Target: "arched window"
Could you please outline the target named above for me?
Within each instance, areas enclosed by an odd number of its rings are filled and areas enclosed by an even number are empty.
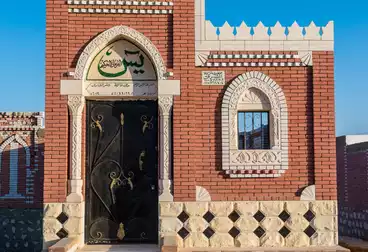
[[[230,84],[225,93],[222,104],[222,167],[230,177],[236,178],[241,177],[277,177],[284,173],[288,166],[288,146],[287,107],[285,97],[280,87],[270,78],[264,74],[259,72],[249,72],[239,76]]]
[[[1,174],[2,162],[2,155],[7,146],[10,145],[9,156],[10,156],[9,165],[9,191],[6,195],[0,192],[1,198],[19,199],[26,197],[18,192],[18,175],[19,163],[18,165],[19,157],[19,149],[24,148],[26,156],[25,164],[27,171],[26,173],[28,177],[30,162],[30,151],[28,146],[26,142],[18,135],[12,135],[3,142],[0,146],[0,172]]]

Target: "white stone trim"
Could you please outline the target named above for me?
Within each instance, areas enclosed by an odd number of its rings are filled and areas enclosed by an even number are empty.
[[[307,187],[302,191],[301,195],[300,200],[306,201],[315,200],[316,198],[316,189],[315,185],[311,185]]]
[[[199,51],[201,52],[196,52],[196,66],[205,67],[291,67],[312,66],[312,53],[308,51],[301,51],[296,54],[233,54],[212,54],[209,52]],[[239,58],[241,60],[248,59],[246,60],[259,59],[265,60],[263,59],[273,60],[273,62],[253,62],[249,61],[245,62],[239,62]],[[208,62],[209,59],[214,59],[229,60],[236,59],[238,62],[230,62],[226,61],[220,62]],[[277,62],[278,59],[300,59],[300,62]]]
[[[166,67],[162,58],[158,50],[154,44],[146,37],[141,33],[129,27],[125,26],[115,26],[103,32],[90,42],[86,47],[79,57],[77,65],[75,70],[74,79],[84,80],[89,66],[93,58],[98,52],[100,50],[113,41],[117,39],[122,37],[127,39],[134,43],[146,53],[150,58],[155,67],[156,72],[158,80],[166,79],[165,75],[166,73]]]
[[[177,234],[178,247],[186,249],[196,248],[200,247],[205,248],[213,248],[220,249],[226,247],[230,249],[242,247],[243,248],[263,250],[270,247],[287,248],[293,251],[300,249],[300,247],[306,248],[316,246],[332,247],[338,245],[337,235],[338,231],[337,220],[337,201],[331,200],[324,201],[223,201],[201,202],[160,202],[160,232],[162,236]],[[189,233],[185,239],[181,238],[177,232],[184,227]],[[213,236],[208,239],[203,233],[209,226],[214,232]],[[177,217],[184,211],[189,217],[183,224]],[[254,232],[259,226],[264,230],[264,234],[259,239]],[[214,217],[209,223],[202,217],[208,212],[212,213]],[[229,231],[233,228],[238,229],[239,235],[234,238],[229,235]],[[228,216],[235,211],[240,216],[236,221],[232,221]],[[259,211],[265,216],[261,221],[257,221],[254,215]],[[287,228],[290,232],[285,238],[279,232],[282,228]],[[304,232],[308,227],[313,229],[315,233],[310,237]],[[284,211],[290,216],[284,220],[279,217]],[[303,216],[309,211],[308,217]]]
[[[224,95],[222,103],[222,169],[228,174],[233,174],[229,177],[276,177],[285,172],[288,167],[288,116],[286,100],[282,89],[271,78],[260,72],[247,72],[237,77],[227,88]],[[238,150],[237,127],[237,111],[246,109],[248,105],[252,111],[251,105],[241,103],[241,97],[248,93],[251,88],[260,92],[267,97],[268,101],[263,100],[262,103],[269,102],[270,110],[270,138],[271,150]]]
[[[97,8],[99,9],[93,8],[69,8],[68,11],[70,13],[99,13],[108,14],[106,13],[115,14],[172,14],[173,12],[172,10],[160,9],[125,9],[105,8]]]
[[[300,58],[302,63],[306,66],[311,66],[313,65],[313,61],[312,52],[310,51],[299,51],[298,54],[299,58]]]
[[[291,54],[210,54],[209,57],[209,59],[299,59],[300,57],[299,55]]]
[[[205,67],[297,67],[306,66],[304,63],[300,62],[217,62],[211,63],[213,62],[208,62],[203,65]]]
[[[83,196],[82,189],[83,181],[81,177],[82,167],[81,168],[82,160],[81,156],[82,148],[82,119],[85,100],[84,96],[80,95],[68,95],[68,105],[70,112],[70,119],[71,123],[70,136],[71,145],[70,152],[70,175],[68,183],[69,183],[69,193],[67,197],[67,202],[74,203],[78,203],[83,202]]]
[[[261,21],[254,27],[250,27],[243,21],[239,26],[233,27],[226,21],[222,27],[215,27],[210,21],[205,19],[205,0],[196,0],[195,5],[195,44],[196,52],[207,51],[334,51],[334,21],[329,21],[326,26],[318,27],[312,21],[309,26],[301,27],[295,21],[288,29],[288,35],[285,34],[286,27],[284,27],[278,22],[272,27],[265,27]],[[237,32],[234,36],[234,28]],[[270,29],[271,35],[267,34]],[[221,32],[217,34],[218,29]],[[305,29],[305,36],[303,33]],[[321,30],[323,34],[320,34]]]
[[[199,202],[209,202],[211,201],[211,197],[209,193],[204,187],[200,186],[196,186],[196,201]]]
[[[107,0],[109,1],[103,0],[69,0],[66,2],[70,5],[109,5],[128,6],[173,6],[174,4],[173,2],[157,1],[121,1],[115,0],[117,1],[111,0]]]
[[[171,190],[172,182],[171,166],[172,162],[171,157],[172,148],[171,143],[171,131],[172,133],[171,124],[171,115],[173,104],[173,96],[158,96],[159,113],[159,120],[160,130],[159,134],[160,142],[159,140],[160,159],[159,157],[160,162],[159,177],[160,175],[159,184],[159,201],[173,201],[173,196]]]

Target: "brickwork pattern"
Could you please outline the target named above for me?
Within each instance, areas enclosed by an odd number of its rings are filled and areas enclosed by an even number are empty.
[[[43,129],[40,121],[43,116],[39,113],[5,113],[0,113],[0,203],[0,207],[21,208],[38,208],[42,206],[43,200],[42,184],[43,180]]]
[[[213,200],[297,200],[301,188],[316,183],[317,199],[336,200],[335,166],[333,52],[323,52],[313,53],[313,69],[308,67],[257,67],[195,68],[195,59],[194,0],[176,1],[173,6],[173,14],[161,15],[135,14],[114,14],[68,13],[68,5],[62,0],[47,0],[46,109],[46,126],[48,130],[46,136],[45,171],[45,202],[64,202],[67,193],[68,155],[68,114],[66,98],[59,95],[60,79],[66,79],[65,72],[73,71],[81,51],[91,39],[103,31],[114,26],[123,24],[135,29],[147,36],[157,46],[169,70],[174,73],[174,78],[181,80],[181,96],[174,99],[173,121],[174,198],[178,201],[195,201],[195,186],[202,186],[208,190]],[[261,71],[277,82],[285,94],[288,106],[289,130],[289,169],[281,178],[249,179],[228,179],[221,173],[221,120],[220,105],[225,88],[221,86],[201,86],[201,70],[226,70],[226,79],[228,83],[237,76],[249,71]],[[271,53],[271,52],[241,52],[242,54]]]

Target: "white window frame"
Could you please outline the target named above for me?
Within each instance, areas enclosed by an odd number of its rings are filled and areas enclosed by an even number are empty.
[[[278,177],[288,169],[288,114],[285,96],[279,85],[265,74],[253,71],[255,72],[248,72],[238,76],[227,88],[224,95],[222,103],[222,168],[231,178],[254,177]],[[259,110],[261,108],[268,110],[270,118],[269,124],[270,130],[270,149],[250,150],[238,150],[238,112]]]

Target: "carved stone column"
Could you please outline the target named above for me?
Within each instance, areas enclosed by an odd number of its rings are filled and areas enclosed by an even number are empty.
[[[84,108],[85,102],[84,96],[80,95],[68,95],[68,104],[70,111],[71,128],[70,132],[71,136],[70,165],[70,176],[68,182],[69,189],[69,193],[67,197],[67,202],[72,203],[76,203],[83,202],[83,198],[82,189],[83,181],[81,177],[81,157],[82,135],[82,113]]]
[[[160,122],[160,156],[159,183],[160,194],[159,199],[161,201],[173,201],[173,196],[171,192],[171,181],[172,183],[171,165],[171,112],[173,104],[173,96],[158,96],[158,102],[160,110],[159,120]]]

